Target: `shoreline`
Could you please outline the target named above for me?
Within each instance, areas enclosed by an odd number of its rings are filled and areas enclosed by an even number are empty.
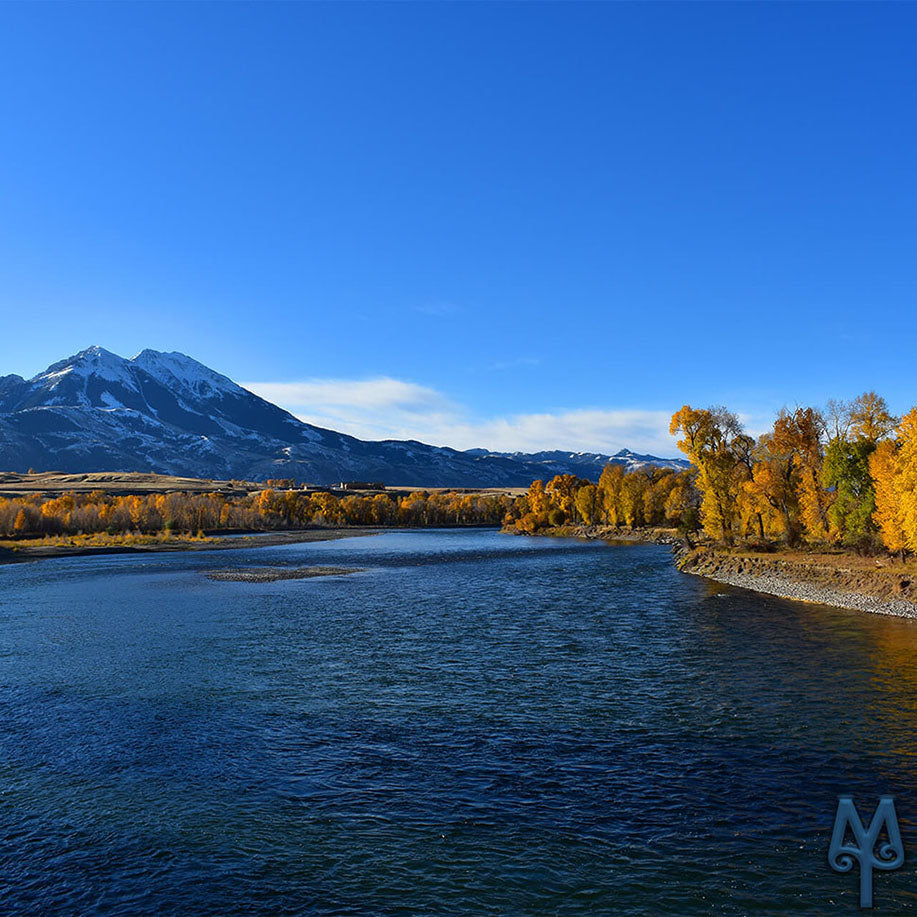
[[[505,534],[518,535],[528,537],[562,537],[589,540],[602,540],[608,543],[629,544],[651,543],[676,547],[684,544],[684,540],[674,528],[656,527],[636,528],[608,526],[591,526],[583,524],[555,526],[532,533],[519,531],[511,527],[504,527],[501,531]]]
[[[288,544],[320,542],[352,537],[370,536],[380,533],[383,529],[375,527],[334,527],[326,529],[312,529],[217,537],[207,541],[169,540],[143,545],[118,544],[102,545],[31,545],[16,549],[0,548],[0,565],[34,561],[48,558],[129,554],[168,553],[191,551],[233,550],[247,548],[276,546]]]
[[[675,565],[680,572],[738,588],[795,601],[878,614],[917,619],[917,567],[840,552],[811,553],[784,551],[761,553],[704,546],[688,547],[675,529],[566,525],[543,530],[527,537],[561,537],[604,541],[609,544],[656,544],[670,547]],[[381,527],[331,527],[311,529],[216,536],[206,540],[167,539],[147,544],[67,545],[29,545],[16,549],[0,547],[0,565],[37,561],[45,558],[228,550],[336,540],[344,538],[372,536],[387,530]],[[506,534],[526,534],[505,528]]]
[[[917,618],[917,569],[890,560],[860,557],[851,553],[826,551],[822,553],[795,551],[760,553],[733,551],[705,546],[688,547],[676,530],[661,528],[634,529],[605,526],[569,525],[545,529],[529,537],[570,537],[604,541],[610,544],[652,543],[671,547],[675,565],[680,572],[755,592],[795,601],[906,618]]]
[[[917,586],[906,568],[897,570],[888,566],[868,568],[863,562],[868,559],[845,555],[783,556],[779,554],[737,554],[706,548],[694,548],[676,552],[675,564],[681,572],[752,591],[791,600],[877,614],[917,619]]]

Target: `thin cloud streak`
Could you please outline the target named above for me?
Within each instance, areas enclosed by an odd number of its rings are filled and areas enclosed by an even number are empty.
[[[432,405],[446,402],[434,389],[388,377],[367,380],[319,379],[285,383],[241,383],[245,387],[266,399],[282,405],[335,405],[352,407],[356,409],[410,405]]]
[[[408,439],[460,449],[485,448],[495,451],[537,451],[551,449],[612,453],[624,448],[666,456],[678,455],[674,438],[668,434],[669,412],[628,409],[579,408],[564,411],[514,414],[506,417],[480,418],[430,387],[387,377],[366,380],[318,379],[280,383],[241,383],[248,389],[290,411],[305,422],[365,439]]]

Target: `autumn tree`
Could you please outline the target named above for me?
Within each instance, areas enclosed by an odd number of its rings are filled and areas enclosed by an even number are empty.
[[[601,509],[603,522],[608,525],[616,526],[620,524],[623,518],[620,507],[620,502],[622,487],[625,471],[622,465],[615,463],[611,463],[604,466],[598,482],[598,497]]]
[[[643,525],[645,520],[644,514],[645,496],[648,486],[648,480],[645,474],[637,472],[624,475],[620,495],[620,505],[624,523],[630,527]]]
[[[591,525],[595,524],[600,514],[600,505],[598,488],[594,485],[590,483],[581,487],[576,491],[575,498],[575,506],[578,513],[583,522],[587,525]]]
[[[870,470],[870,458],[880,442],[888,439],[895,429],[896,421],[889,411],[884,399],[870,391],[862,394],[851,402],[829,402],[828,416],[832,435],[826,447],[821,477],[821,483],[828,505],[826,515],[829,525],[829,533],[834,539],[846,544],[865,544],[873,538],[876,527],[876,498],[873,476]],[[880,459],[880,464],[888,460],[886,456]]]
[[[899,453],[898,444],[891,440],[884,440],[876,446],[869,457],[869,467],[874,486],[875,509],[873,515],[873,519],[879,530],[882,541],[889,552],[896,553],[905,549],[907,541],[902,523],[902,514],[897,485],[898,479]]]
[[[901,420],[897,428],[898,451],[895,471],[894,486],[898,516],[907,549],[913,553],[917,552],[917,408],[913,408]]]
[[[770,536],[782,538],[793,544],[799,536],[798,511],[798,499],[793,470],[792,454],[784,451],[782,444],[772,431],[760,436],[753,453],[754,462],[750,478],[744,482],[741,501],[743,524],[747,527],[750,519],[756,524],[758,537]]]
[[[676,474],[673,485],[666,498],[664,509],[666,523],[673,526],[677,526],[685,532],[694,531],[699,527],[699,511],[700,497],[695,486],[695,475],[693,471],[684,471]]]
[[[576,509],[575,504],[575,495],[579,487],[586,483],[575,475],[569,474],[561,474],[554,477],[545,487],[545,492],[552,504],[552,509],[558,510],[563,517],[562,521],[571,521],[575,520]]]
[[[663,523],[665,518],[665,506],[668,495],[674,485],[675,479],[674,473],[666,469],[658,469],[649,476],[643,495],[643,515],[646,525],[658,525]]]
[[[750,476],[752,441],[743,431],[737,417],[724,408],[694,409],[686,405],[673,415],[670,427],[671,435],[682,435],[677,445],[691,460],[697,469],[697,485],[701,495],[701,518],[704,529],[711,537],[728,543],[733,540],[738,519],[738,499],[744,483]]]
[[[372,520],[374,525],[387,525],[391,524],[395,521],[397,514],[397,508],[394,502],[389,497],[384,494],[376,494],[372,500]]]
[[[825,421],[820,412],[810,407],[796,409],[790,417],[785,430],[786,444],[793,452],[797,481],[800,522],[809,541],[823,541],[827,538],[828,526],[827,512],[829,501],[821,483]]]
[[[550,496],[546,493],[543,481],[538,478],[530,484],[527,496],[529,511],[534,514],[539,515],[547,512],[550,506]]]
[[[869,441],[876,443],[890,436],[895,429],[898,421],[889,411],[885,399],[878,395],[872,390],[859,396],[851,403],[849,411],[850,421],[850,434],[854,439],[863,438]]]

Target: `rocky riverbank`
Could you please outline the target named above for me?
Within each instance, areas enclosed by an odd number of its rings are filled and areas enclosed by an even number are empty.
[[[862,557],[839,550],[832,552],[780,551],[769,553],[714,548],[707,545],[689,547],[675,529],[572,525],[565,525],[542,529],[533,534],[556,537],[570,537],[605,541],[609,543],[652,543],[672,546],[676,564],[682,572],[703,577],[726,584],[794,600],[891,615],[917,618],[917,561],[906,564],[887,558]],[[507,527],[507,533],[526,534]]]
[[[814,554],[794,553],[756,554],[749,552],[730,552],[703,547],[676,551],[676,564],[682,572],[705,577],[723,583],[785,598],[877,613],[917,618],[917,572],[904,564],[881,561],[882,566],[876,566],[876,559],[844,554]]]

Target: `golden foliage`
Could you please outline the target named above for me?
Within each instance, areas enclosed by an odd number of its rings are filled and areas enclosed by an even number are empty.
[[[701,518],[705,531],[713,538],[727,543],[733,540],[740,515],[739,508],[739,495],[751,473],[751,459],[752,439],[745,435],[736,416],[722,407],[696,410],[685,404],[672,418],[670,428],[671,435],[682,434],[677,446],[691,459],[697,470],[698,485],[701,495]]]
[[[571,475],[558,475],[545,485],[540,481],[534,481],[526,496],[517,501],[505,518],[505,524],[522,533],[531,534],[552,526],[572,524],[623,526],[685,526],[692,529],[697,513],[698,495],[693,483],[694,473],[690,471],[674,472],[670,469],[652,468],[627,472],[622,465],[610,464],[604,468],[597,485]]]
[[[917,553],[917,408],[914,408],[902,418],[897,429],[897,437],[899,446],[894,483],[894,489],[898,506],[898,515],[907,549]]]
[[[883,543],[890,552],[896,552],[904,549],[906,542],[904,533],[901,523],[899,503],[896,488],[896,481],[898,466],[898,448],[897,443],[887,440],[879,444],[869,459],[870,472],[874,482],[876,507],[873,518],[879,529]]]
[[[15,499],[0,499],[0,534],[15,537],[71,535],[178,532],[189,533],[222,531],[292,529],[318,525],[446,525],[501,524],[517,502],[512,496],[482,493],[416,492],[402,497],[382,493],[369,497],[349,495],[341,499],[329,492],[280,491],[271,488],[243,497],[231,497],[220,494],[191,494],[181,493],[117,496],[97,491],[90,494],[67,494],[49,499],[37,494]]]
[[[850,402],[829,402],[827,423],[821,412],[809,407],[780,411],[771,430],[754,441],[743,434],[735,416],[721,408],[698,410],[686,405],[672,416],[670,431],[681,436],[678,445],[697,468],[696,484],[701,494],[701,515],[705,529],[711,537],[727,543],[737,537],[777,538],[792,543],[804,538],[809,544],[833,540],[868,548],[875,545],[877,536],[888,551],[917,551],[917,407],[898,421],[890,414],[886,401],[874,392],[867,392]]]

